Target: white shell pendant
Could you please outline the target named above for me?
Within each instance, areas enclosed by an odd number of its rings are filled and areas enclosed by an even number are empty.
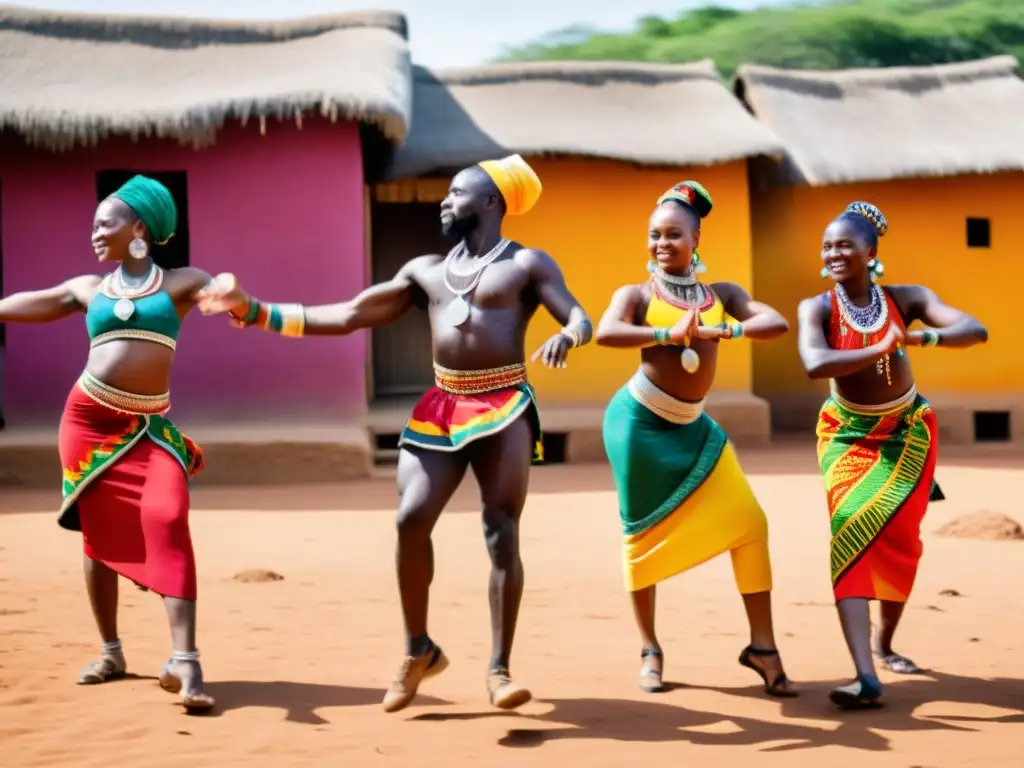
[[[453,327],[461,326],[469,318],[470,312],[470,305],[462,296],[456,296],[444,311],[444,320]]]
[[[696,372],[700,365],[700,359],[698,354],[693,349],[686,347],[681,355],[681,363],[684,370],[688,373],[692,374]]]
[[[115,303],[113,311],[116,317],[123,322],[131,318],[135,311],[135,306],[133,301],[123,298]]]

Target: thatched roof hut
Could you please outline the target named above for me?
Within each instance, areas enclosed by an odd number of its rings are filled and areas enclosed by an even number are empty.
[[[786,183],[822,184],[1024,170],[1024,82],[1018,76],[1018,61],[1010,55],[975,61],[935,66],[829,71],[801,71],[749,65],[739,67],[734,85],[736,94],[747,103],[759,120],[774,130],[786,144],[787,156],[778,179]]]
[[[115,134],[168,137],[193,146],[210,145],[224,121],[277,118],[301,121],[303,115],[320,114],[333,121],[347,119],[373,125],[394,145],[405,139],[411,119],[411,67],[404,16],[393,12],[353,13],[283,22],[263,23],[77,14],[0,6],[0,129],[14,130],[31,143],[61,151]]]
[[[432,72],[422,67],[413,67],[413,125],[406,142],[397,150],[389,176],[395,179],[460,168],[490,157],[513,152],[528,155],[561,155],[611,159],[646,165],[708,165],[761,154],[779,155],[783,147],[779,139],[750,115],[726,88],[710,60],[680,65],[581,61],[513,63]]]

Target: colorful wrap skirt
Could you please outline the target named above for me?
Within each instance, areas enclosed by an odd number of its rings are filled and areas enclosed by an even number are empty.
[[[400,436],[399,447],[410,446],[434,451],[453,452],[461,450],[472,442],[499,433],[523,415],[529,415],[533,435],[533,463],[543,463],[542,433],[534,389],[526,380],[525,368],[522,364],[488,371],[457,372],[435,366],[435,384],[418,401]]]
[[[84,373],[67,398],[60,424],[58,444],[63,474],[62,502],[58,522],[64,529],[83,532],[84,554],[143,587],[164,596],[195,600],[197,594],[196,569],[189,526],[190,480],[203,468],[202,450],[163,416],[170,402],[167,396],[137,396],[110,387]]]
[[[934,482],[938,440],[937,419],[928,401],[912,389],[897,401],[881,406],[858,406],[834,394],[822,406],[817,423],[817,454],[826,489],[831,525],[831,575],[835,599],[860,598],[905,602],[911,594],[923,548],[919,530],[930,499],[942,496]]]
[[[623,560],[627,591],[639,591],[727,552],[731,555],[735,580],[742,595],[772,590],[767,521],[738,462],[733,446],[719,425],[704,412],[702,403],[683,403],[659,389],[640,371],[611,399],[604,418],[603,439],[617,489],[621,529],[624,537]]]

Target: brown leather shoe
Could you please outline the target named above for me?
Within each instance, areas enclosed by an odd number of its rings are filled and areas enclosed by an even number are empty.
[[[428,678],[437,676],[447,668],[449,662],[440,647],[435,646],[431,652],[423,656],[418,657],[408,656],[403,660],[395,679],[386,693],[382,702],[385,712],[391,713],[399,711],[408,706],[416,696],[419,685]]]
[[[532,699],[532,694],[526,687],[513,681],[510,677],[508,669],[498,669],[490,670],[487,679],[487,687],[492,705],[499,708],[509,710],[517,708],[528,702]]]

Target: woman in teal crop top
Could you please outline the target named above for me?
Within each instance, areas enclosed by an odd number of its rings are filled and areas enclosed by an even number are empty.
[[[195,637],[197,577],[189,526],[189,480],[202,469],[202,450],[164,417],[169,405],[168,381],[183,317],[196,305],[198,292],[211,281],[210,275],[193,268],[164,271],[153,262],[152,254],[173,235],[178,215],[170,192],[156,181],[138,175],[97,206],[91,242],[100,264],[117,264],[117,269],[103,277],[90,275],[74,278],[47,290],[18,293],[0,300],[0,322],[49,322],[84,311],[91,345],[86,368],[68,397],[60,424],[59,450],[63,471],[63,499],[58,522],[63,528],[83,532],[86,585],[103,644],[100,658],[86,667],[77,679],[80,684],[97,684],[126,676],[127,663],[117,628],[118,575],[162,596],[171,625],[172,656],[160,675],[160,686],[180,696],[180,701],[189,712],[209,710],[215,702],[203,690],[203,679]]]

